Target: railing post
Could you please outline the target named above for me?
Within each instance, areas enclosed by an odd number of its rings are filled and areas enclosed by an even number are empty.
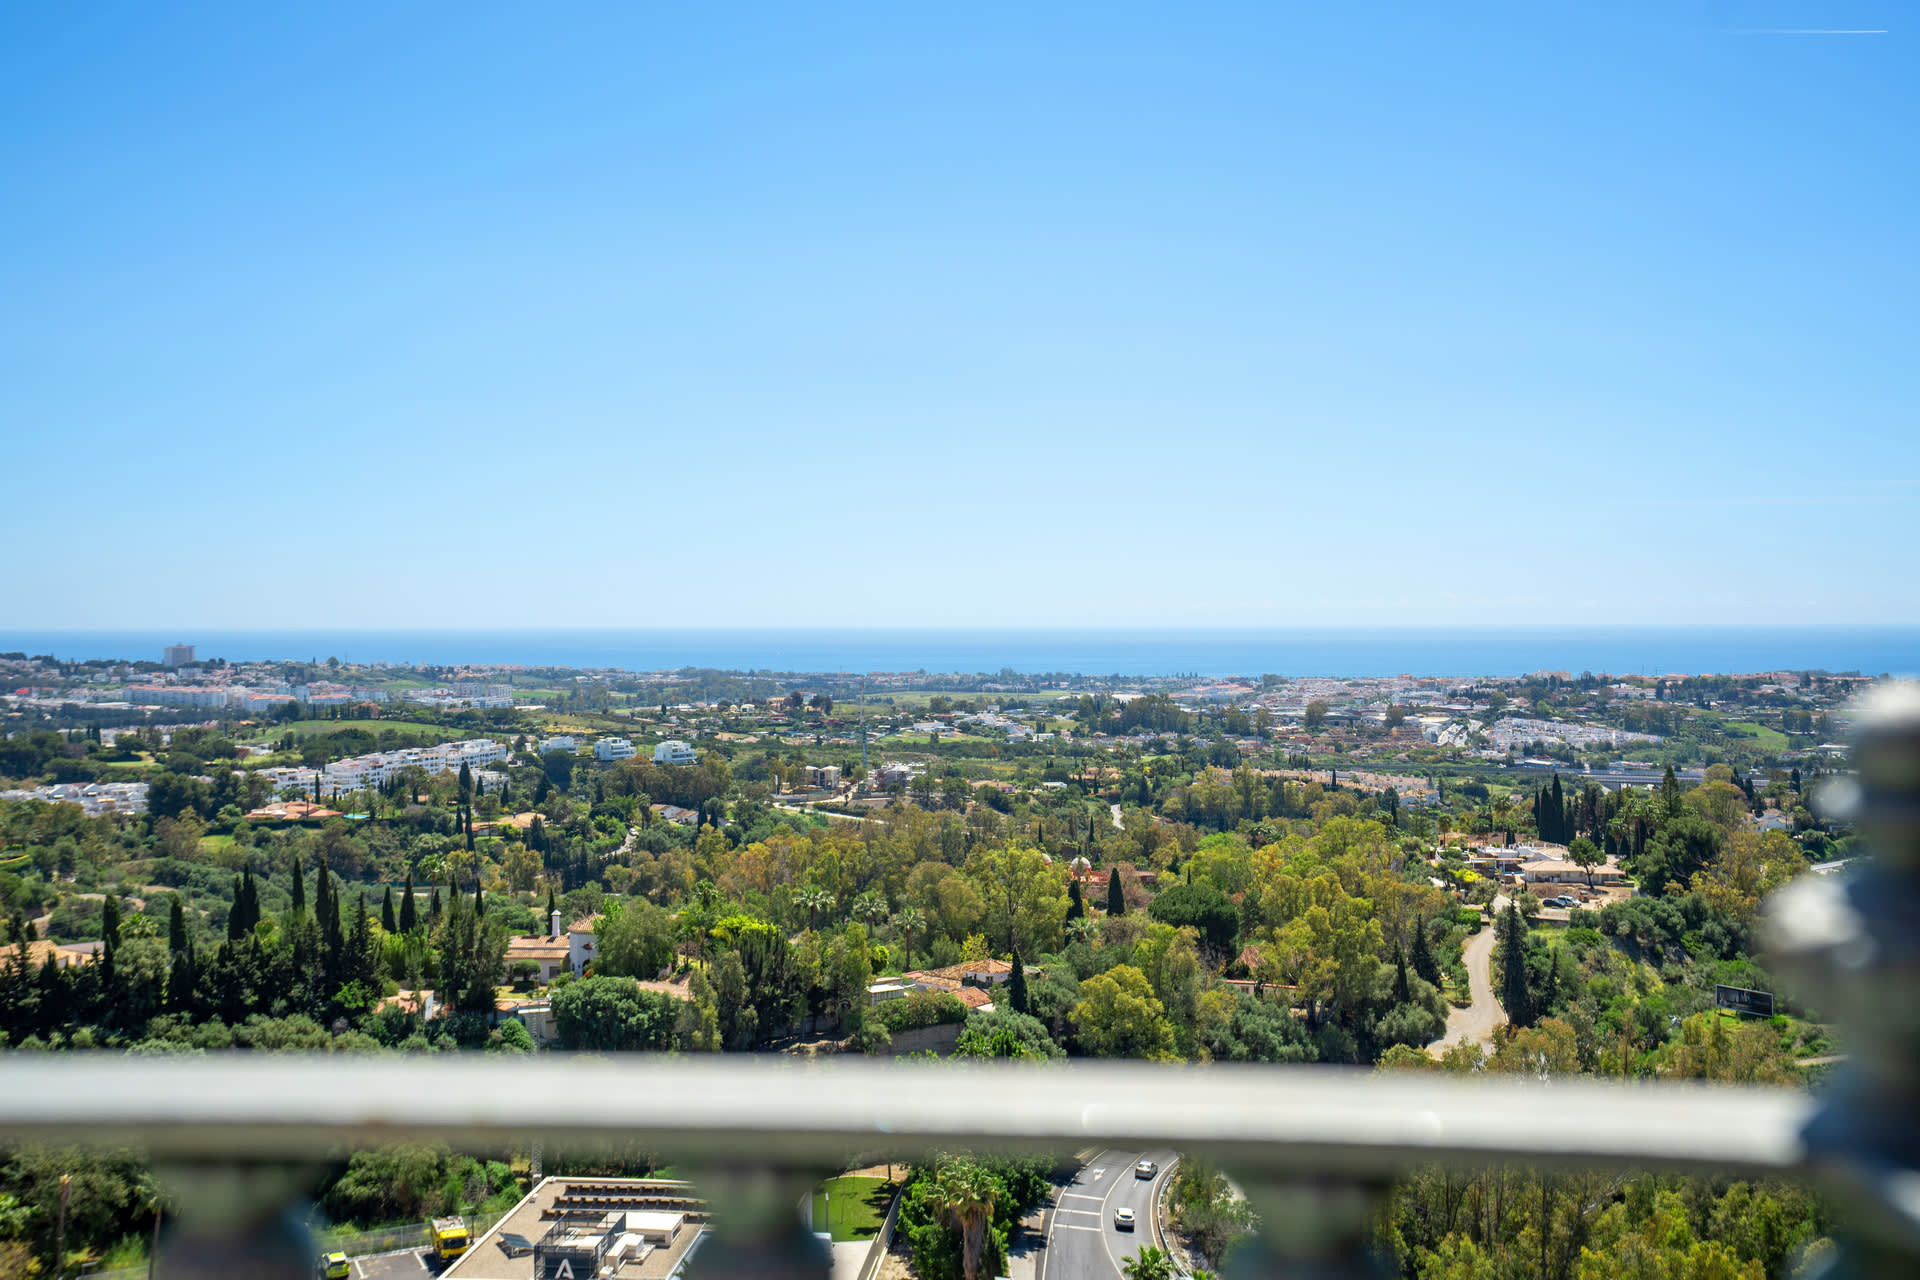
[[[312,1280],[317,1255],[307,1225],[310,1207],[305,1198],[319,1178],[319,1170],[304,1166],[210,1163],[163,1165],[155,1169],[176,1208],[170,1237],[156,1256],[158,1275],[167,1280],[228,1280],[239,1275],[262,1280]]]
[[[1262,1280],[1284,1277],[1288,1280],[1383,1280],[1392,1274],[1369,1246],[1369,1229],[1386,1188],[1335,1177],[1276,1179],[1269,1174],[1256,1173],[1236,1178],[1258,1220],[1257,1234],[1234,1248],[1226,1274],[1232,1280]]]
[[[701,1247],[696,1270],[701,1280],[827,1280],[831,1269],[831,1253],[803,1224],[797,1206],[829,1170],[762,1165],[721,1164],[697,1166],[690,1178],[713,1210],[711,1239]]]
[[[1862,705],[1854,758],[1858,780],[1839,779],[1826,811],[1855,821],[1873,844],[1873,861],[1850,874],[1805,877],[1773,896],[1762,931],[1766,951],[1796,994],[1841,1024],[1849,1059],[1837,1075],[1827,1102],[1803,1131],[1810,1161],[1836,1190],[1850,1233],[1825,1275],[1854,1277],[1909,1276],[1920,1247],[1920,827],[1920,685],[1901,681],[1880,687]]]

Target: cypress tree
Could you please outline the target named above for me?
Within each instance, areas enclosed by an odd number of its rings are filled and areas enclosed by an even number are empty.
[[[242,937],[246,929],[246,920],[244,884],[242,877],[235,877],[233,884],[233,904],[228,917],[227,936],[231,941]]]
[[[291,900],[293,911],[297,912],[305,910],[307,903],[303,867],[300,858],[296,854],[292,866]]]
[[[117,945],[119,941],[121,915],[118,897],[108,893],[103,904],[102,919],[102,937],[109,947]]]
[[[1680,788],[1672,764],[1667,764],[1664,774],[1661,789],[1668,817],[1678,816],[1681,807]]]
[[[428,924],[429,928],[437,923],[442,913],[442,907],[437,883],[432,891],[428,909]]]
[[[186,951],[188,943],[188,936],[183,904],[180,898],[176,893],[171,904],[169,926],[169,953],[176,956]]]
[[[1117,867],[1111,870],[1109,874],[1106,910],[1110,916],[1124,916],[1126,908],[1120,873]]]
[[[474,894],[474,906],[476,916],[484,916],[485,908],[481,878],[476,874]]]
[[[1084,900],[1080,882],[1077,877],[1070,881],[1068,918],[1068,922],[1085,917],[1086,912]]]
[[[1019,952],[1015,950],[1012,957],[1012,966],[1008,985],[1010,1006],[1015,1013],[1024,1014],[1029,1013],[1029,998],[1027,984],[1022,960]]]
[[[1410,986],[1407,960],[1403,948],[1396,941],[1395,958],[1395,967],[1396,971],[1393,990],[1393,997],[1396,1004],[1410,1003],[1412,998]]]
[[[262,918],[259,902],[258,885],[250,865],[243,870],[242,885],[242,894],[245,904],[245,932],[251,934]]]
[[[458,787],[463,800],[469,799],[473,793],[473,776],[468,763],[463,761],[460,766],[458,777]]]
[[[418,923],[415,899],[413,874],[410,868],[406,880],[398,918],[401,933],[413,932]]]
[[[1440,985],[1441,977],[1437,964],[1432,955],[1423,916],[1417,919],[1413,937],[1410,959],[1414,972],[1422,979],[1437,987]]]
[[[1534,1004],[1527,978],[1524,950],[1526,927],[1516,905],[1510,903],[1502,918],[1500,946],[1503,967],[1501,997],[1510,1024],[1515,1028],[1530,1026],[1534,1020]]]
[[[391,887],[387,886],[384,894],[381,921],[383,930],[388,934],[392,934],[398,931],[398,927]]]
[[[546,922],[550,924],[553,916],[557,910],[557,905],[554,888],[550,884],[547,904],[546,917]]]
[[[1560,776],[1557,772],[1553,775],[1551,791],[1550,806],[1552,818],[1553,834],[1549,839],[1553,843],[1566,844],[1565,801]]]

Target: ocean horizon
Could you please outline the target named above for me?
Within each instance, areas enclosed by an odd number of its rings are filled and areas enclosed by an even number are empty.
[[[1272,629],[1102,629],[602,628],[430,630],[314,629],[262,630],[0,630],[0,650],[52,655],[60,660],[158,660],[166,644],[194,644],[199,658],[239,661],[340,658],[342,662],[595,668],[644,672],[687,668],[804,673],[903,671],[1146,676],[1378,676],[1517,676],[1540,670],[1637,675],[1728,673],[1799,669],[1902,675],[1920,673],[1920,626],[1521,626],[1503,627],[1371,627]]]

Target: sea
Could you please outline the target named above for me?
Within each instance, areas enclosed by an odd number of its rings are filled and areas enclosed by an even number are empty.
[[[1146,676],[1517,676],[1539,671],[1625,675],[1743,673],[1782,669],[1911,676],[1920,673],[1920,626],[1570,626],[1519,625],[1445,628],[1309,628],[1279,630],[951,629],[672,629],[56,631],[0,630],[0,650],[66,659],[160,660],[164,645],[193,644],[200,659],[377,662],[440,666],[508,664],[532,667],[611,668],[643,672],[696,668],[784,673],[948,672]]]

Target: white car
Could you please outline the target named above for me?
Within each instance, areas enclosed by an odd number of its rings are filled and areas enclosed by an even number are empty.
[[[1115,1229],[1126,1231],[1132,1231],[1135,1226],[1135,1215],[1133,1209],[1126,1207],[1119,1207],[1115,1209],[1114,1220]]]
[[[1137,1179],[1150,1179],[1156,1176],[1158,1171],[1157,1163],[1149,1159],[1143,1159],[1136,1164],[1134,1173]]]

